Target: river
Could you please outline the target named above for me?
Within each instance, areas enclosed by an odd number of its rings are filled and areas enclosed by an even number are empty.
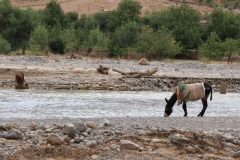
[[[87,90],[38,90],[32,89],[26,90],[4,89],[0,89],[0,118],[6,119],[17,118],[37,119],[60,118],[82,118],[105,117],[163,117],[165,102],[164,98],[169,98],[173,94],[170,92],[162,92],[140,91],[135,92],[133,91],[103,91],[97,90],[93,91]],[[209,105],[204,116],[209,117],[240,117],[240,93],[233,93],[221,94],[217,92],[213,92],[213,101],[208,100]],[[200,100],[199,101],[187,103],[188,115],[190,117],[194,117],[198,115],[202,108],[202,104]],[[181,106],[174,105],[172,116],[175,117],[182,117],[184,113]]]

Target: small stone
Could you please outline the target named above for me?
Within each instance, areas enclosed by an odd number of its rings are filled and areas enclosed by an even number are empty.
[[[234,153],[233,152],[232,157],[237,158],[239,158],[240,156],[240,151]]]
[[[86,147],[93,148],[97,146],[97,144],[96,140],[90,140],[92,141],[88,141],[85,145]]]
[[[136,144],[131,141],[127,140],[125,140],[121,139],[120,142],[120,144],[121,148],[128,149],[132,150],[140,148],[139,145]]]
[[[18,130],[14,129],[10,130],[6,132],[5,131],[4,138],[7,139],[22,139],[23,137],[22,133]]]
[[[96,129],[96,123],[92,121],[90,121],[86,123],[86,126],[93,129]]]
[[[87,129],[86,125],[84,123],[80,122],[79,122],[75,124],[75,127],[76,131],[83,132],[85,132]]]
[[[189,146],[186,148],[186,151],[189,153],[196,153],[195,149],[193,148],[195,147]]]
[[[60,136],[56,134],[50,134],[48,138],[47,139],[48,143],[50,143],[52,145],[60,145],[64,143],[64,139]]]
[[[98,156],[96,155],[92,155],[89,157],[93,160],[97,160],[98,158]]]
[[[79,143],[84,141],[84,139],[77,137],[75,137],[74,140],[75,143]]]

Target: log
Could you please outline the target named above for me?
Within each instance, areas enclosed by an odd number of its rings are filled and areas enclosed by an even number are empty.
[[[123,75],[127,75],[128,74],[124,72],[116,69],[111,69],[114,71],[119,73]]]
[[[112,70],[119,73],[121,73],[123,75],[124,75],[128,78],[136,78],[150,76],[154,74],[158,71],[158,68],[152,68],[154,69],[150,69],[145,71],[137,71],[129,72],[125,72],[115,69]]]

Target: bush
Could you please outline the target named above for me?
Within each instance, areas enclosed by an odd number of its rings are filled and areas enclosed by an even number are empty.
[[[57,39],[54,41],[50,42],[49,46],[51,51],[51,52],[56,53],[64,54],[64,44],[62,40],[58,38],[59,39]]]

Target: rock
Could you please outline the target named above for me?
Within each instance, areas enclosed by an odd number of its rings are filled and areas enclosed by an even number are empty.
[[[223,138],[228,142],[232,142],[234,138],[231,134],[226,133],[222,135],[222,139]]]
[[[94,154],[95,155],[91,155],[90,158],[93,160],[97,160],[99,157],[98,156]]]
[[[92,140],[88,141],[85,145],[86,147],[93,148],[97,146],[97,144],[96,140]]]
[[[38,124],[34,127],[36,131],[37,130],[43,130],[43,131],[47,129],[47,127],[43,124],[39,124],[38,126]]]
[[[237,158],[239,158],[240,156],[240,151],[234,153],[233,152],[232,157]]]
[[[74,140],[75,144],[76,143],[84,142],[84,139],[79,137],[75,137]]]
[[[211,146],[217,148],[218,146],[218,144],[211,141],[210,139],[206,138],[202,138],[201,143],[205,145]]]
[[[211,153],[216,153],[214,154],[218,153],[218,150],[213,147],[209,146],[204,146],[204,150],[205,150]]]
[[[7,139],[22,139],[23,137],[22,133],[18,130],[14,129],[8,131],[6,131],[4,135],[4,138]]]
[[[68,137],[64,137],[63,140],[64,138],[64,143],[65,141],[68,145],[69,144],[71,139]]]
[[[139,60],[139,64],[144,65],[148,65],[150,63],[146,60],[148,59],[142,58]]]
[[[191,140],[184,136],[184,135],[176,133],[172,133],[174,134],[169,135],[168,139],[171,141],[176,141],[180,143],[185,143],[183,144],[187,143],[190,143],[191,141]]]
[[[193,148],[195,147],[189,146],[186,148],[186,151],[189,153],[196,153],[195,149]]]
[[[56,134],[50,134],[47,139],[47,142],[51,144],[52,145],[60,145],[64,143],[64,139],[60,136]]]
[[[4,125],[0,124],[0,131],[6,131],[7,129]]]
[[[119,147],[120,149],[120,146],[115,144],[111,144],[109,147],[110,149],[116,151]]]
[[[108,119],[104,118],[103,126],[107,127],[110,126],[110,121]]]
[[[68,136],[68,137],[73,138],[76,136],[74,124],[69,123],[65,123],[62,129],[62,132]]]
[[[81,132],[85,132],[87,129],[86,125],[84,123],[80,122],[79,122],[75,124],[75,127],[76,131]]]
[[[5,148],[0,148],[0,159],[6,160],[4,159],[6,158],[8,154],[7,153],[4,149]]]
[[[29,126],[30,128],[34,129],[36,126],[37,125],[36,122],[31,122]]]
[[[133,141],[125,140],[121,139],[120,142],[121,149],[122,148],[124,149],[128,149],[133,150],[141,148],[140,147],[140,146],[132,142]]]
[[[86,123],[86,126],[93,129],[96,129],[96,123],[92,121],[90,121]]]

